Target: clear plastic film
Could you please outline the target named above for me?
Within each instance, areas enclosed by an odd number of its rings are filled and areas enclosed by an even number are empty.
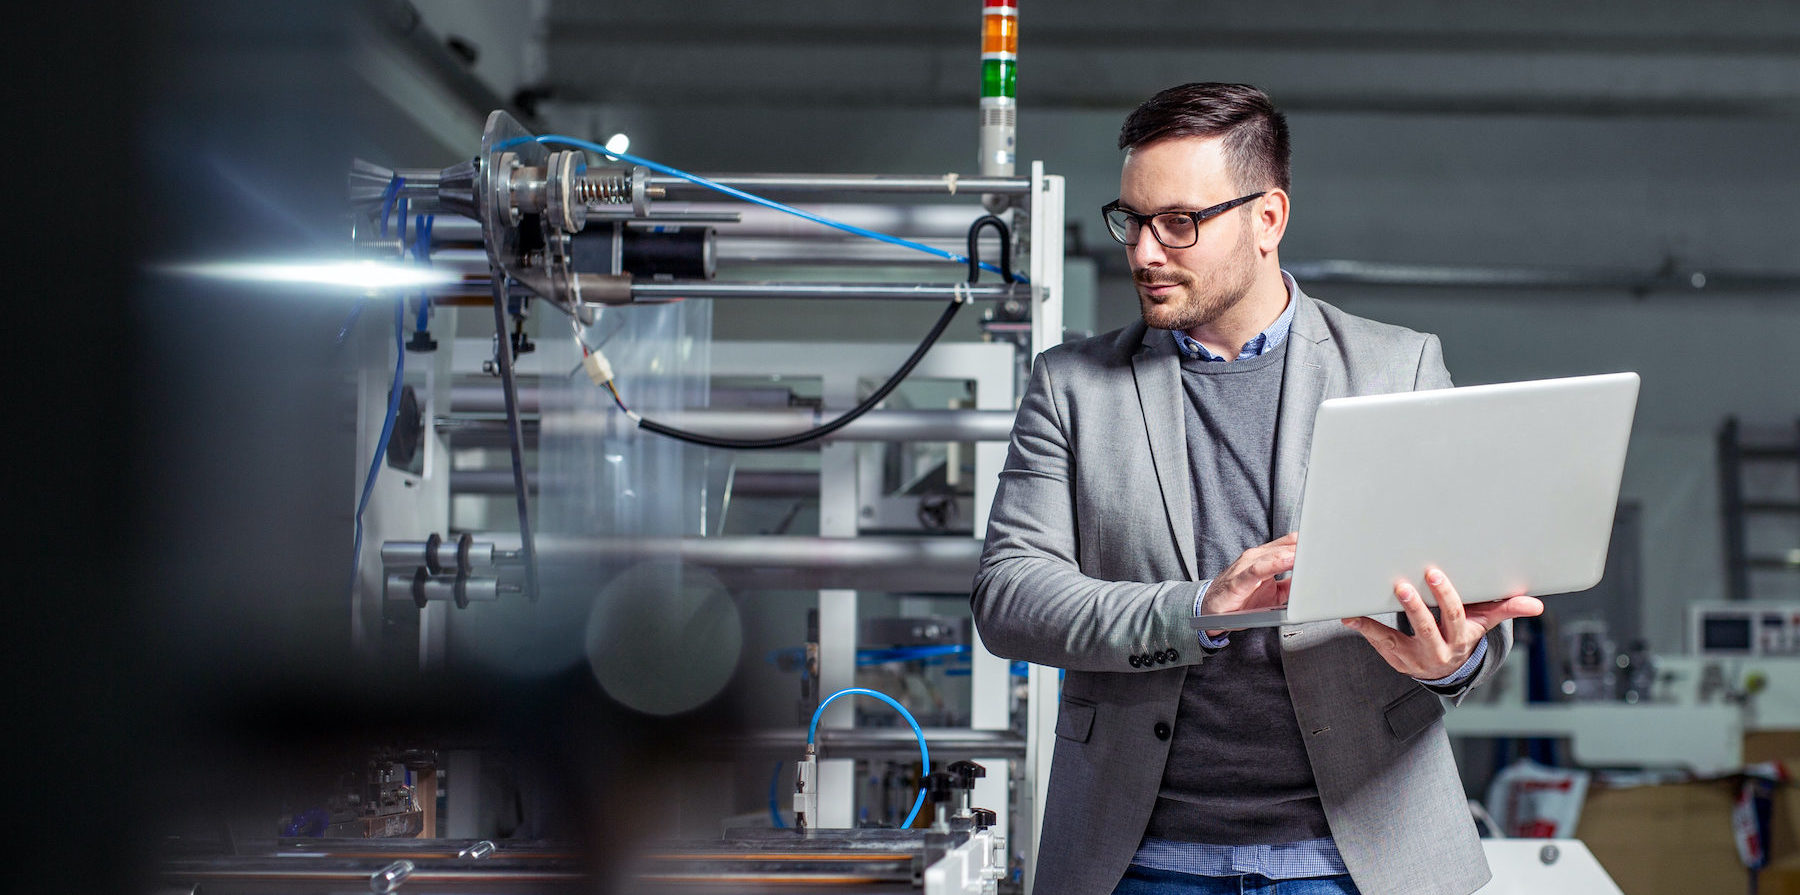
[[[725,687],[735,667],[743,635],[733,599],[710,573],[665,559],[631,557],[631,551],[585,549],[588,544],[645,538],[700,537],[707,533],[710,473],[727,459],[713,451],[641,431],[579,367],[580,353],[573,336],[552,339],[547,333],[539,341],[569,351],[569,362],[551,368],[574,373],[543,384],[542,430],[539,444],[542,605],[559,629],[544,633],[558,641],[562,657],[572,645],[608,695],[629,707],[652,714],[670,714],[696,708]],[[588,344],[604,352],[627,405],[650,420],[709,404],[711,301],[606,309],[586,331]]]

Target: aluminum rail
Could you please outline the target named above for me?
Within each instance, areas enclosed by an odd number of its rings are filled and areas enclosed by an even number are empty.
[[[584,300],[587,307],[602,308],[632,303],[656,303],[687,299],[809,299],[832,300],[910,300],[943,302],[960,297],[968,301],[1015,301],[1027,304],[1031,298],[1031,285],[916,283],[721,282],[709,281],[651,282],[627,282],[617,276],[583,273],[579,275],[583,294],[621,298],[618,302]],[[423,288],[436,300],[461,300],[471,303],[489,293],[490,278],[465,261],[454,261],[440,265],[461,272],[461,280]]]
[[[578,575],[593,565],[655,561],[683,563],[711,571],[728,587],[739,590],[806,590],[840,588],[910,593],[968,594],[976,571],[983,542],[967,536],[905,536],[844,538],[797,536],[736,536],[705,538],[590,538],[541,534],[537,543],[540,561],[550,568],[546,575]]]
[[[1000,442],[1009,441],[1015,414],[1009,410],[878,410],[867,413],[819,442],[895,442],[899,441]],[[787,410],[691,410],[653,415],[658,424],[725,438],[753,439],[777,437],[807,430],[837,418],[839,412],[795,409]],[[597,431],[605,431],[605,418],[590,415],[573,419],[572,431],[583,432],[591,425]]]
[[[942,410],[873,410],[829,436],[826,441],[1009,441],[1015,413],[1003,410],[946,409]],[[702,409],[650,414],[658,423],[729,438],[768,438],[804,431],[836,418],[844,410],[801,408],[763,408],[755,409]],[[451,407],[453,413],[483,414],[504,412],[504,396],[493,387],[457,385],[452,388]],[[600,414],[584,414],[557,421],[565,431],[592,434],[610,434],[612,407],[607,403]],[[543,391],[529,387],[518,390],[522,412],[543,412]],[[440,421],[446,428],[465,429],[485,421]]]
[[[825,437],[795,445],[789,450],[808,450],[830,443],[927,441],[948,442],[1009,441],[1013,415],[1011,411],[959,411],[873,411]],[[835,414],[796,410],[792,411],[694,411],[652,415],[657,422],[686,430],[720,437],[747,438],[777,437],[805,431],[833,418]],[[510,434],[503,420],[435,417],[435,426],[458,447],[479,448],[507,447]],[[574,416],[561,431],[590,436],[611,435],[638,430],[627,422],[614,429],[611,414]],[[536,419],[525,420],[522,434],[526,445],[540,444],[541,427]],[[937,416],[966,418],[931,419]]]
[[[744,469],[739,468],[732,477],[730,492],[734,497],[779,497],[798,498],[817,497],[821,487],[818,472]],[[514,486],[510,469],[461,469],[450,472],[450,489],[452,493],[466,494],[511,495]],[[536,492],[540,478],[534,471],[528,474],[528,486]],[[454,552],[455,542],[446,542],[444,549]]]
[[[930,175],[784,174],[753,174],[703,174],[699,176],[723,185],[758,194],[785,193],[837,193],[846,192],[963,195],[978,199],[984,193],[1022,194],[1031,191],[1030,177],[992,177],[952,174]],[[702,192],[714,196],[716,192],[681,178],[669,176],[651,176],[646,180],[649,188],[663,187],[671,197],[676,193]]]
[[[1030,285],[1003,285],[859,283],[769,282],[733,282],[700,281],[696,282],[633,282],[629,288],[634,301],[655,301],[681,299],[871,299],[947,301],[958,298],[974,301],[1031,301]]]
[[[775,386],[753,387],[732,387],[716,385],[709,390],[710,402],[714,408],[750,409],[754,408],[785,409],[792,405],[792,392],[786,387]],[[451,413],[499,413],[503,411],[503,397],[495,384],[465,383],[453,385],[451,392]],[[524,375],[517,390],[521,406],[528,413],[538,413],[540,409],[540,376]],[[552,383],[551,391],[553,408],[558,406],[556,395],[569,393]]]
[[[988,410],[895,410],[871,411],[815,443],[924,441],[929,442],[1008,442],[1014,418],[1012,411]],[[658,424],[721,438],[748,439],[772,438],[803,432],[835,419],[840,413],[801,408],[774,410],[695,410],[648,414]],[[580,436],[616,435],[635,428],[617,419],[617,412],[607,412],[558,416],[558,431]]]
[[[928,242],[939,238],[965,247],[967,233],[974,220],[986,213],[973,196],[967,204],[928,203],[884,204],[831,201],[795,202],[796,207],[840,222],[890,235]],[[659,209],[679,209],[693,212],[734,213],[740,216],[739,222],[718,230],[719,237],[786,238],[811,242],[842,242],[862,239],[790,214],[715,196],[720,200],[657,204]]]
[[[907,728],[822,728],[816,731],[821,757],[918,758],[917,740]],[[1012,731],[973,730],[964,728],[921,728],[933,757],[995,757],[1022,758],[1026,747],[1025,738]],[[699,748],[730,755],[756,754],[782,756],[797,756],[805,749],[805,731],[797,729],[751,731],[743,734],[696,740]]]

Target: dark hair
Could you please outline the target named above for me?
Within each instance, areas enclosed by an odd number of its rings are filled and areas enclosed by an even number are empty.
[[[1290,147],[1286,120],[1263,91],[1247,85],[1209,82],[1187,84],[1162,90],[1128,114],[1117,141],[1120,149],[1136,149],[1164,139],[1189,136],[1208,137],[1224,136],[1227,162],[1241,189],[1289,188]]]

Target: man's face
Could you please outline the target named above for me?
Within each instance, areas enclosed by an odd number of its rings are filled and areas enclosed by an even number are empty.
[[[1242,211],[1235,209],[1200,223],[1195,245],[1179,249],[1166,248],[1145,228],[1136,246],[1126,248],[1144,320],[1153,328],[1188,331],[1211,323],[1246,296],[1254,283],[1258,256],[1250,216],[1258,203],[1252,202]],[[1121,207],[1140,214],[1201,210],[1238,197],[1242,191],[1229,175],[1220,138],[1176,137],[1131,150],[1123,166],[1119,196]]]

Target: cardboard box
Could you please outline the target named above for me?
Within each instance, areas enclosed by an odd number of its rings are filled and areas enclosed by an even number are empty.
[[[1760,875],[1758,895],[1800,895],[1800,789],[1791,781],[1777,791],[1773,807],[1773,831],[1771,837],[1771,862]],[[1800,775],[1800,731],[1765,731],[1747,732],[1744,739],[1744,759],[1747,764],[1769,761],[1781,761],[1790,775]]]
[[[1747,872],[1737,855],[1729,816],[1736,796],[1736,785],[1730,780],[1610,789],[1597,784],[1590,786],[1575,835],[1584,842],[1625,895],[1697,895],[1701,893],[1735,893],[1747,890]]]
[[[1735,779],[1609,789],[1596,782],[1590,787],[1576,832],[1626,895],[1690,895],[1694,893],[1734,893],[1748,891],[1748,872],[1737,854],[1730,817],[1740,786]],[[1777,789],[1773,803],[1769,866],[1760,874],[1758,895],[1800,895],[1800,789],[1792,782]],[[1747,764],[1776,760],[1783,761],[1790,773],[1800,774],[1800,731],[1756,731],[1745,736],[1744,759]]]

